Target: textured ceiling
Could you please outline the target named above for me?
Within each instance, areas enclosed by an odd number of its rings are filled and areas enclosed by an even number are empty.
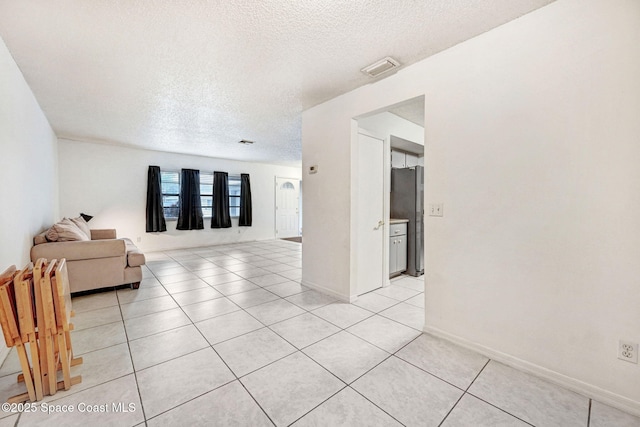
[[[410,103],[407,103],[399,106],[393,107],[388,109],[389,112],[394,114],[402,118],[420,126],[424,128],[424,118],[425,112],[424,99],[420,98]]]
[[[272,163],[299,164],[301,156],[301,111],[372,81],[358,70],[389,54],[406,66],[547,4],[553,0],[264,0],[171,1],[167,0],[0,0],[0,33],[58,136],[64,138],[128,145],[157,150]],[[256,141],[254,145],[237,144],[243,138]]]

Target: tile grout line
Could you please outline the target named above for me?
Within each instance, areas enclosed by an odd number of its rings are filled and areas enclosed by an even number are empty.
[[[342,304],[347,304],[351,305],[350,303],[346,303],[340,301],[332,303],[331,303],[325,306],[318,308],[308,312],[323,320],[341,329],[341,331],[345,331],[349,328],[366,320],[369,319],[377,314],[378,313],[368,312],[371,314],[366,317],[351,324],[345,328],[329,320],[324,318],[314,312],[316,311],[329,306],[333,304],[339,303]]]
[[[405,425],[374,402],[354,388],[352,386],[355,382],[390,358],[395,354],[387,352],[387,351],[376,346],[344,329],[336,333],[342,332],[346,332],[368,343],[385,352],[387,355],[380,361],[353,380],[348,383],[343,380],[322,365],[311,356],[303,352],[303,354],[309,358],[318,365],[325,370],[337,378],[337,379],[346,384],[347,385],[333,395],[323,401],[315,407],[296,420],[297,421],[311,412],[316,408],[330,399],[344,389],[349,388],[361,396],[390,417],[402,425]],[[406,344],[407,345],[419,337],[416,337]],[[322,340],[329,338],[328,336]],[[367,320],[365,318],[361,321]],[[348,327],[354,326],[352,325]],[[317,342],[323,341],[321,340]]]
[[[490,361],[490,358],[483,366],[472,380],[467,387],[467,388],[462,390],[462,393],[458,399],[455,403],[450,409],[438,425],[438,427],[441,427],[448,417],[467,393],[469,389],[484,370]]]
[[[238,382],[243,388],[251,398],[265,415],[274,426],[276,426],[276,424],[272,419],[267,412],[248,389],[247,388],[243,382],[238,378]]]
[[[420,334],[399,348],[399,349],[392,353],[390,353],[385,350],[381,349],[382,350],[389,354],[382,360],[363,373],[355,379],[346,385],[350,388],[383,412],[402,425],[406,425],[396,418],[366,396],[353,387],[353,384],[386,361],[393,357],[395,357],[401,361],[406,362],[395,354],[400,351],[407,346],[420,337],[423,334]],[[358,338],[363,339],[353,334],[352,335]],[[350,332],[345,330],[346,332]]]
[[[178,305],[185,315],[190,320],[191,324],[198,332],[209,345],[209,346],[216,355],[222,362],[235,378],[236,379],[232,381],[238,381],[251,397],[268,419],[275,425],[275,424],[271,418],[257,401],[251,393],[249,393],[249,392],[244,385],[240,380],[240,379],[227,363],[220,355],[216,349],[209,342],[202,332],[195,324],[195,323],[182,308],[182,306],[175,301],[175,298],[174,300]],[[171,408],[164,412],[167,412],[185,404],[188,402],[184,402],[172,408]],[[206,393],[203,393],[202,395],[194,397],[193,399],[189,400],[190,401],[198,398]],[[209,390],[208,393],[214,390]],[[242,310],[243,310],[241,306],[240,308]],[[225,385],[230,383],[230,382],[225,384]],[[146,421],[146,416],[145,418],[145,423]],[[216,389],[219,388],[218,386]]]
[[[273,364],[279,361],[296,353],[296,352],[300,352],[306,356],[306,354],[300,349],[291,342],[274,330],[269,327],[273,325],[267,325],[250,313],[245,309],[241,309],[247,314],[258,322],[263,325],[263,327],[226,340],[215,344],[217,345],[223,342],[227,342],[239,337],[244,336],[262,329],[268,329],[290,345],[295,349],[295,351],[275,360],[248,373],[244,374],[241,378],[245,377],[255,372]],[[304,315],[310,312],[305,310],[305,313],[301,313],[288,319],[284,319],[280,322],[283,322]],[[279,297],[281,299],[286,301],[286,299]],[[277,322],[273,324],[281,323]],[[273,301],[270,301],[265,304]]]
[[[162,415],[172,411],[173,410],[193,401],[215,391],[232,383],[239,380],[237,378],[231,380],[203,393],[202,393],[174,406],[164,410],[155,415],[148,419],[145,419],[145,423],[161,416]]]
[[[444,417],[438,425],[438,427],[441,427],[451,413],[462,399],[466,393],[463,391],[459,398],[458,398],[454,404],[445,415]]]
[[[488,365],[491,361],[491,359],[488,359],[487,361],[479,371],[476,376],[475,376],[467,387],[467,388],[463,390],[465,393],[469,393],[468,392],[471,387]]]
[[[413,363],[404,359],[401,357],[394,354],[395,357],[404,362],[418,369],[439,380],[463,392],[464,394],[465,390],[459,386],[454,384],[449,381],[444,379],[433,373],[428,371],[421,367],[416,365]]]
[[[169,328],[169,329],[153,333],[130,340],[126,332],[126,328],[124,324],[126,320],[140,319],[140,318],[153,315],[164,312],[174,310],[179,308],[185,315],[187,319],[188,317],[190,323],[200,332],[198,326],[194,323],[198,323],[215,318],[220,317],[240,311],[244,311],[244,312],[252,317],[257,321],[263,325],[263,327],[232,337],[216,343],[212,344],[204,337],[208,344],[212,346],[238,338],[254,332],[259,329],[268,328],[273,332],[293,346],[298,349],[295,345],[287,340],[276,331],[270,328],[271,326],[279,323],[284,322],[308,313],[313,315],[321,320],[329,323],[340,329],[340,330],[332,334],[310,344],[298,350],[302,350],[340,332],[344,331],[352,335],[357,338],[362,340],[375,347],[390,354],[388,351],[380,347],[375,344],[370,342],[363,338],[358,336],[347,330],[347,329],[375,316],[375,315],[379,315],[382,317],[379,313],[369,312],[372,314],[366,318],[354,323],[346,328],[343,328],[338,325],[336,325],[325,319],[324,319],[311,311],[309,311],[299,306],[296,306],[306,311],[297,315],[296,315],[289,318],[283,319],[270,325],[266,325],[257,318],[250,313],[244,308],[238,306],[238,310],[222,314],[196,322],[195,322],[181,309],[185,306],[193,305],[198,303],[181,305],[173,298],[177,305],[177,307],[172,308],[158,311],[140,316],[134,317],[127,319],[123,319],[116,321],[107,323],[89,328],[82,329],[82,331],[107,325],[117,323],[123,323],[123,328],[125,329],[125,333],[127,341],[127,343],[135,341],[168,332],[181,328],[189,326],[189,324],[187,324]],[[203,349],[197,349],[193,351],[170,359],[168,359],[165,361],[154,364],[141,369],[140,371],[166,362],[183,356],[189,354],[202,350]],[[85,354],[119,345],[124,344],[124,342],[120,343],[117,343],[110,346],[92,350],[82,354]],[[279,300],[277,299],[271,301],[247,307],[247,309],[270,303]],[[340,301],[335,301],[314,309],[312,310],[316,310],[327,306],[335,303]],[[385,317],[385,319],[392,321],[401,325],[409,327],[408,325],[405,325],[394,320]],[[278,296],[279,298],[288,302],[286,298]],[[214,298],[213,300],[217,299],[226,298],[226,296],[219,298]],[[301,293],[291,295],[291,296],[298,295],[304,292],[299,292]],[[172,294],[169,294],[162,297],[172,296]],[[212,301],[210,300],[205,300],[203,302]],[[100,309],[99,307],[94,310]],[[109,307],[115,307],[114,305]],[[234,302],[230,300],[232,303]]]
[[[235,373],[228,365],[215,349],[213,346],[202,333],[199,328],[198,328],[190,317],[182,310],[185,315],[189,319],[191,323],[201,335],[220,359],[234,376],[235,378],[235,380],[229,382],[216,388],[216,389],[221,387],[232,382],[237,380],[243,387],[255,402],[269,420],[274,424],[273,421],[262,407],[246,388],[242,382],[241,383],[240,379]],[[175,407],[171,408],[164,412],[167,412],[179,406],[183,405],[188,402],[184,402],[179,405]],[[211,390],[206,393],[203,393],[202,395],[194,397],[193,399],[189,400],[190,401],[195,399],[203,395],[213,391],[214,390]],[[243,308],[238,306],[240,310],[247,311]],[[176,300],[176,302],[180,308],[182,309],[182,305],[178,304]],[[214,286],[208,283],[206,284],[212,287]],[[214,316],[217,317],[221,317],[219,316]],[[247,314],[251,314],[249,313],[247,312]],[[231,313],[227,313],[225,314],[229,314]],[[232,301],[231,301],[232,303],[234,302]],[[204,319],[207,320],[209,319]]]
[[[353,389],[350,385],[354,383],[356,380],[364,375],[392,356],[392,354],[390,354],[366,372],[354,380],[348,383],[339,377],[321,364],[317,361],[311,356],[303,352],[301,348],[297,350],[324,370],[344,384],[345,386],[340,389],[326,399],[322,401],[317,405],[308,411],[289,425],[291,425],[310,413],[318,407],[323,404],[342,391],[347,388],[351,388],[353,390],[357,392],[357,390]],[[389,414],[373,402],[372,402],[367,398],[373,405],[377,407],[388,415],[395,420],[399,422],[396,418]],[[343,329],[331,335],[332,336],[344,331],[347,331]],[[320,340],[313,344],[315,344],[330,337],[326,337]],[[304,348],[310,347],[310,345]],[[260,368],[255,371],[262,369]],[[399,423],[403,425],[403,423]]]
[[[488,360],[469,385],[465,391],[463,395],[466,394],[484,402],[489,405],[525,423],[534,427],[534,425],[523,419],[488,401],[484,399],[477,396],[469,391],[471,387],[479,377],[492,360],[493,359],[488,359]]]
[[[267,412],[257,400],[246,387],[245,385],[235,373],[227,364],[226,362],[213,347],[213,344],[211,344],[211,347],[214,351],[236,378],[238,382],[244,389],[247,393],[269,420],[273,425],[277,425],[276,424],[272,419]],[[264,325],[265,324],[253,316],[244,308],[240,306],[240,310],[244,311],[247,314],[255,319],[259,323]],[[204,335],[203,336],[208,343],[208,341]],[[279,298],[284,299],[278,295],[277,295]],[[256,285],[261,287],[259,288],[264,288],[260,286],[254,283]],[[198,330],[202,335],[202,333],[198,328]],[[257,330],[262,329],[261,327]],[[290,354],[289,355],[288,355],[284,357],[288,357]],[[249,373],[244,376],[251,374]],[[265,327],[267,327],[268,328],[269,327],[265,325]],[[292,352],[294,353],[290,353],[293,354],[296,352]],[[295,346],[292,347],[296,348]]]
[[[95,388],[123,378],[132,374],[128,373],[99,383],[83,389],[69,392],[69,393],[55,397],[55,395],[51,395],[52,399],[49,400],[51,403],[68,397],[73,396],[85,391],[90,390]],[[76,354],[76,356],[82,356],[106,349],[125,344],[125,342],[118,343],[102,348],[96,349],[80,354]],[[117,321],[95,326],[96,327],[108,325],[116,323],[122,323],[125,330],[125,336],[126,336],[126,329],[125,329],[121,311],[120,312],[121,319]],[[81,331],[91,329],[95,327],[81,329]],[[135,370],[133,365],[133,361],[132,362],[133,374],[135,374]],[[16,426],[18,421],[21,417],[21,415],[16,421]],[[131,359],[131,353],[129,348],[129,354]],[[18,372],[6,375],[14,375]],[[93,310],[87,310],[85,313],[89,312]],[[107,306],[111,308],[116,306]],[[98,310],[102,308],[96,308],[95,310]],[[127,338],[127,347],[129,347]],[[136,380],[136,387],[137,385],[137,378]],[[144,416],[144,410],[143,412],[143,418]],[[119,304],[118,307],[120,311]]]
[[[265,324],[246,310],[240,307],[239,306],[239,310],[223,314],[197,322],[198,323],[204,322],[212,319],[221,317],[235,313],[239,311],[244,311],[248,315],[264,326],[229,338],[227,338],[218,342],[211,344],[212,346],[220,344],[246,335],[261,329],[268,328],[270,329],[270,325]],[[289,318],[284,319],[271,325],[286,321],[305,314],[306,313],[301,313],[296,315]],[[274,300],[263,303],[263,304],[267,304],[271,302],[277,301],[278,300]],[[258,305],[249,307],[248,308],[256,307],[262,304]],[[197,328],[198,326],[194,324]],[[274,330],[273,332],[277,334]]]
[[[142,398],[138,381],[137,376],[137,371],[134,363],[127,331],[124,325],[124,318],[122,313],[122,309],[120,305],[119,299],[116,292],[116,297],[118,301],[118,306],[122,319],[122,323],[125,334],[125,337],[127,341],[127,347],[132,368],[137,391],[141,406],[142,413],[145,424],[147,419]]]
[[[464,393],[477,399],[498,410],[530,426],[535,427],[535,425],[523,419],[492,403],[488,401],[483,398],[476,395],[470,392],[468,392]]]
[[[309,311],[301,307],[301,309],[305,310],[305,312],[277,322],[269,325],[265,324],[245,309],[241,307],[238,311],[242,310],[248,315],[253,318],[258,322],[264,326],[230,338],[229,338],[211,345],[212,346],[220,344],[252,333],[262,329],[268,329],[293,347],[295,351],[255,369],[254,370],[239,377],[242,378],[250,374],[275,363],[297,352],[300,352],[313,360],[313,359],[301,350],[305,349],[345,330],[336,325],[340,330],[315,342],[301,348],[299,348],[276,331],[271,328],[273,325],[287,321],[306,314],[311,314],[323,321],[330,323]],[[262,304],[260,304],[255,306],[247,307],[248,308],[256,307]],[[267,304],[274,301],[269,301],[263,304]],[[278,297],[281,299],[287,301],[282,297]],[[225,315],[217,316],[215,317],[220,317]],[[333,304],[330,303],[326,305]],[[324,366],[322,366],[325,370]],[[329,371],[333,375],[335,375]]]
[[[375,312],[368,309],[364,309],[367,311],[371,314],[364,319],[361,320],[355,323],[350,325],[346,328],[343,328],[327,320],[322,318],[313,312],[313,310],[317,310],[321,308],[334,303],[338,302],[340,301],[333,301],[320,307],[317,307],[313,309],[307,309],[303,307],[299,307],[304,310],[304,312],[286,319],[283,319],[269,325],[267,325],[262,322],[246,310],[255,307],[256,307],[260,305],[269,303],[270,301],[268,302],[259,304],[249,307],[239,307],[239,308],[238,312],[240,309],[253,318],[265,327],[274,333],[283,340],[291,345],[295,350],[294,352],[287,355],[282,358],[278,359],[279,360],[289,356],[298,352],[302,353],[302,354],[311,359],[314,363],[318,364],[321,368],[325,370],[335,377],[343,383],[346,385],[335,393],[327,399],[319,404],[315,407],[310,410],[309,412],[313,411],[317,406],[319,406],[327,400],[328,400],[336,394],[348,387],[351,388],[349,384],[347,384],[336,376],[336,375],[331,372],[312,358],[304,353],[303,350],[308,347],[324,340],[330,337],[343,331],[345,331],[349,333],[354,336],[350,331],[346,331],[346,329],[351,327],[365,320],[369,319],[377,314],[379,316],[404,326],[410,327],[410,326],[386,317],[379,312]],[[338,328],[338,331],[315,342],[309,344],[304,347],[299,348],[299,349],[290,342],[285,338],[279,334],[274,330],[270,327],[272,326],[285,321],[290,320],[294,318],[302,315],[308,313],[309,313],[321,320],[333,325]],[[168,295],[171,296],[174,301],[181,310],[187,317],[188,318],[191,325],[195,326],[198,331],[205,339],[212,349],[214,344],[209,343],[207,339],[206,338],[198,328],[194,321],[187,315],[186,314],[183,309],[183,305],[177,303],[172,293],[169,292]],[[242,377],[238,377],[229,367],[223,359],[219,355],[216,350],[216,353],[234,375],[235,378],[242,384],[246,391],[246,388],[240,379]],[[251,278],[245,278],[241,276],[239,276],[242,280],[246,280],[261,288],[270,292],[266,287],[259,284],[251,281]],[[382,349],[381,350],[388,354],[383,360],[369,370],[369,371],[365,372],[365,374],[386,360],[388,360],[393,354],[389,354],[386,350]],[[275,274],[281,276],[284,280],[289,281],[291,281],[295,283],[300,283],[295,281],[300,279],[291,279],[284,276],[278,274],[278,273],[269,272],[265,274]],[[399,304],[406,301],[407,300],[402,300],[400,301],[396,300],[397,302],[391,306],[386,308],[385,310],[391,308],[398,305]],[[291,303],[291,302],[285,299],[287,298],[276,294],[278,298],[273,301],[284,300]],[[396,349],[396,353],[417,338],[417,337],[410,341],[405,344],[397,350]],[[149,269],[154,277],[159,282],[161,286],[165,286],[157,277],[153,272]],[[151,313],[150,313],[146,315],[135,317],[136,318],[144,317],[145,316],[169,310],[160,310],[162,311]],[[241,335],[237,337],[230,338],[229,340],[239,337],[255,331],[256,330],[254,330]],[[251,373],[270,365],[271,363],[270,363],[251,372]],[[381,348],[372,343],[370,343],[366,340],[363,341],[378,348]],[[226,314],[222,314],[219,316],[215,316],[212,318],[223,316],[227,314],[232,314],[230,313],[224,313]],[[262,407],[261,407],[257,401],[256,400],[256,404],[266,413]],[[214,285],[207,283],[208,286],[213,288]],[[174,259],[177,263],[181,265],[180,261]],[[266,286],[274,286],[278,284],[276,283]],[[228,295],[222,295],[222,297],[224,297],[228,299]],[[204,281],[204,279],[198,276],[198,279]],[[178,407],[182,405],[187,402],[185,402],[178,405]],[[172,408],[166,411],[164,412],[166,412],[176,408]],[[193,271],[192,271],[187,268],[189,272],[193,273]],[[173,258],[169,255],[166,255],[170,258],[173,259]],[[250,373],[243,375],[243,377],[250,374]],[[298,268],[300,267],[292,267],[292,269]],[[190,258],[190,260],[194,260],[194,258]],[[414,296],[407,298],[409,299],[414,297]],[[167,331],[163,331],[161,332],[157,332],[160,333],[165,332]],[[361,338],[356,336],[358,339],[363,339]],[[147,335],[149,336],[154,335],[156,334],[150,334],[152,335]],[[138,339],[143,338],[145,337],[139,337],[141,338],[136,338]],[[207,392],[208,393],[214,390],[211,390]],[[245,263],[247,261],[241,260]],[[223,269],[225,267],[219,266]],[[128,340],[128,333],[127,335],[127,342]],[[266,416],[272,421],[270,417]],[[228,340],[224,340],[226,341],[221,341],[223,342],[228,341]],[[405,288],[411,290],[413,290],[409,288]],[[194,350],[197,351],[202,350],[200,349],[198,350]],[[355,382],[357,379],[352,382],[351,383]],[[291,296],[290,294],[286,297]],[[126,332],[126,327],[125,329],[125,334]],[[253,396],[249,393],[252,397],[253,399]],[[181,283],[179,282],[174,282],[177,283]],[[187,291],[182,291],[185,292],[189,292]],[[294,294],[294,295],[298,295],[299,293],[298,294]],[[185,326],[189,326],[187,325],[182,325]],[[271,362],[274,363],[277,361],[273,361],[275,362]],[[224,274],[226,273],[222,273],[220,274]],[[255,276],[253,277],[257,277],[259,276]],[[226,283],[230,283],[232,282],[228,282]],[[360,307],[358,308],[362,308],[364,307]],[[209,319],[205,319],[203,320],[207,320]],[[378,406],[374,404],[376,407]],[[302,416],[304,417],[306,414]],[[233,272],[230,273],[234,274]],[[392,415],[387,414],[390,416]],[[396,418],[391,417],[394,419]],[[166,292],[166,287],[165,290]],[[261,329],[263,328],[258,328]],[[418,331],[421,332],[423,331]],[[218,344],[220,343],[215,343]],[[181,357],[183,356],[178,356]],[[135,373],[135,368],[134,371]],[[255,397],[254,400],[255,402]],[[146,421],[146,416],[145,419]]]
[[[319,407],[344,390],[350,387],[347,386],[349,385],[343,385],[345,386],[339,389],[339,390],[332,394],[326,399],[322,401],[321,402],[299,417],[292,422],[286,425],[291,426],[312,412],[317,408]]]
[[[267,416],[271,422],[275,425],[275,423],[262,407],[240,379],[245,377],[276,363],[294,354],[299,353],[308,358],[315,363],[321,368],[340,381],[344,386],[326,399],[322,401],[317,405],[312,408],[297,419],[293,421],[290,425],[306,415],[338,393],[349,386],[343,380],[316,361],[310,356],[305,353],[291,342],[270,327],[270,326],[307,314],[311,314],[323,321],[327,321],[312,313],[311,311],[290,302],[284,297],[277,295],[280,300],[286,301],[304,310],[304,312],[286,319],[283,319],[270,325],[266,325],[246,309],[263,305],[258,303],[258,305],[245,308],[241,307],[242,310],[273,333],[292,347],[294,351],[284,356],[245,374],[238,378],[239,381],[252,398],[260,408]],[[231,338],[223,342],[229,341],[256,331],[254,330],[236,337]],[[330,335],[331,336],[343,331],[344,329],[338,327],[338,331]],[[303,348],[308,347],[329,337],[328,336]],[[332,302],[315,309],[318,309],[333,303]],[[266,304],[273,301],[271,301],[262,304]],[[262,327],[256,330],[264,329]],[[232,371],[235,376],[235,372]],[[276,301],[279,299],[273,300]]]
[[[404,426],[406,425],[403,423],[395,417],[382,408],[377,404],[371,400],[366,396],[350,385],[348,385],[348,387],[366,400],[387,415],[400,424]],[[385,359],[386,360],[389,358]]]
[[[151,315],[165,311],[173,310],[174,309],[169,309],[167,310],[163,310],[145,315],[132,318],[130,319],[138,318],[146,316]],[[164,287],[164,286],[160,280],[151,269],[149,269],[154,277],[160,284],[160,285]],[[178,307],[182,308],[184,306],[175,301],[175,298],[173,298],[173,294],[169,293],[168,294],[163,296],[171,296],[178,306]],[[181,264],[180,261],[174,258],[167,254],[167,256],[173,259],[173,261],[166,261],[169,262],[175,262],[179,264]],[[120,310],[122,319],[116,322],[109,322],[112,323],[120,323],[120,322],[124,323],[124,319],[122,317],[122,311]],[[251,315],[247,310],[241,307],[239,307],[239,309],[245,311],[247,314]],[[192,325],[196,326],[197,329],[197,327],[191,319],[185,314],[190,321]],[[167,331],[162,331],[157,333],[148,335],[148,336],[152,336]],[[252,282],[253,283],[257,286],[258,286],[264,289],[265,288],[256,283]],[[126,334],[126,330],[125,328],[125,332],[127,339],[127,340],[129,343],[128,334]],[[294,279],[289,279],[283,276],[280,276],[288,280],[292,281]],[[119,308],[121,308],[119,298],[118,299],[118,304]],[[145,300],[142,301],[144,301],[152,299],[154,299],[153,297]],[[277,296],[281,299],[286,299],[283,297]],[[94,327],[105,326],[103,325],[98,325]],[[184,327],[189,325],[182,325],[180,327]],[[171,330],[177,329],[178,327],[170,329]],[[203,349],[198,349],[193,352],[198,351]],[[244,279],[243,277],[243,280],[249,280],[250,282],[250,279]],[[208,284],[210,287],[214,287],[212,285]],[[282,321],[289,320],[287,319],[283,319]],[[256,307],[254,306],[250,306],[252,307],[248,307],[246,308]],[[190,260],[193,260],[193,258],[190,258]],[[295,267],[291,269],[295,269],[297,267]],[[256,305],[256,306],[261,305],[261,304]],[[305,313],[301,313],[300,315],[301,315]],[[258,321],[259,321],[257,318],[255,319]],[[144,337],[140,337],[139,339],[140,339]],[[143,369],[147,369],[147,367],[146,367]],[[274,274],[278,274],[276,273],[271,273]],[[174,282],[177,283],[181,283],[179,282]],[[304,311],[308,312],[310,311],[307,311],[306,310]],[[266,324],[265,327],[268,327]],[[225,268],[223,267],[221,266],[221,268]],[[137,302],[139,301],[135,301],[133,302]],[[92,310],[88,310],[86,311],[90,311]],[[124,343],[120,343],[118,344],[122,344]],[[272,332],[276,333],[275,331]],[[188,304],[186,305],[191,305],[189,304]],[[319,307],[317,308],[322,308],[320,307]],[[98,308],[97,308],[95,309],[100,309]],[[294,316],[292,317],[297,317],[295,316]],[[131,320],[129,319],[128,319],[126,320]],[[89,328],[88,328],[86,329],[91,329]],[[249,332],[247,333],[252,333],[250,332]],[[244,334],[242,335],[247,335],[245,334]],[[109,348],[107,347],[106,347],[104,348]],[[171,359],[169,360],[174,360],[172,359]],[[154,365],[152,366],[157,366],[155,365]],[[165,290],[166,292],[166,287]],[[263,304],[267,304],[265,303],[264,303]]]

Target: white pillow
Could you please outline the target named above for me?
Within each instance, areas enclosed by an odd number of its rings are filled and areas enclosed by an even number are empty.
[[[71,221],[86,235],[89,240],[91,240],[91,232],[89,227],[86,221],[82,217],[79,217],[75,218],[71,218]]]

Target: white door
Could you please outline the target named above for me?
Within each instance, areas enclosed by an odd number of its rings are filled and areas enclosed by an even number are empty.
[[[383,283],[383,250],[385,242],[384,236],[383,217],[384,210],[383,199],[384,194],[383,185],[383,140],[359,133],[358,138],[358,158],[357,214],[356,222],[357,232],[357,281],[356,288],[359,295],[381,287]]]
[[[276,177],[276,189],[275,193],[276,197],[276,238],[282,238],[294,237],[299,236],[299,179],[293,179]]]

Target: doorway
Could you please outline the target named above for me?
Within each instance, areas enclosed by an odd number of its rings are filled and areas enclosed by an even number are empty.
[[[422,212],[414,218],[391,217],[391,174],[392,168],[420,169],[424,164],[424,95],[353,118],[357,123],[357,135],[352,136],[354,160],[352,166],[357,180],[353,180],[352,198],[357,204],[352,222],[353,238],[356,243],[352,252],[354,279],[352,283],[351,295],[356,296],[380,287],[391,285],[390,275],[395,275],[408,269],[408,263],[401,269],[390,270],[391,258],[390,219],[407,223],[407,232],[418,235],[416,227],[409,227],[411,220],[422,225]],[[374,162],[362,151],[362,134],[379,141],[381,162]],[[368,216],[375,212],[379,217],[379,221],[384,225],[380,227],[380,240],[370,238],[369,243],[364,243],[372,230],[365,225],[374,220]],[[406,250],[413,248],[410,254],[423,261],[424,234],[419,232],[421,244],[416,246],[413,238],[411,247],[406,243]],[[416,199],[421,204],[425,201],[422,192]],[[374,258],[378,260],[379,266],[373,269]],[[373,166],[382,165],[382,171],[377,171]],[[381,179],[371,179],[380,175]]]
[[[299,226],[300,220],[299,213],[300,191],[300,182],[298,178],[291,178],[275,177],[275,234],[276,238],[290,238],[299,236]]]

